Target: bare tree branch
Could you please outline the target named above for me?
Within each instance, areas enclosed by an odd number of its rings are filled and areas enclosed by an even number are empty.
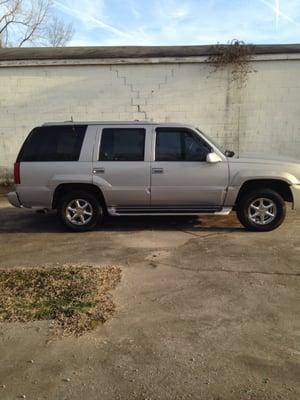
[[[65,24],[64,21],[52,14],[52,0],[0,0],[0,47],[15,46],[20,47],[27,43],[40,43],[53,46],[64,46],[70,41],[74,33],[73,28],[71,24]]]
[[[38,5],[38,9],[35,11],[32,9],[28,20],[27,29],[23,39],[21,41],[18,47],[21,47],[23,44],[31,39],[42,24],[46,17],[48,13],[50,5],[48,1],[39,0]]]
[[[72,24],[65,24],[64,21],[55,16],[52,19],[51,23],[48,24],[46,28],[46,41],[48,45],[54,47],[58,47],[65,46],[67,42],[69,42],[74,34],[74,30]]]
[[[20,10],[21,2],[21,0],[17,0],[8,5],[6,13],[3,14],[3,16],[1,16],[1,11],[0,14],[0,27],[3,20],[7,21],[10,17],[13,20]],[[10,3],[10,1],[8,0],[6,0],[5,3]],[[11,5],[10,7],[8,6]],[[2,28],[1,30],[3,30]]]

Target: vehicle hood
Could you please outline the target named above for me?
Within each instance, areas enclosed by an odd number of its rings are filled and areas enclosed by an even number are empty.
[[[257,153],[243,153],[236,156],[234,157],[235,159],[240,160],[243,162],[259,162],[257,163],[265,162],[279,164],[284,163],[300,164],[300,159],[293,158],[285,156],[276,155],[276,156],[269,155]]]
[[[247,179],[282,179],[291,184],[300,184],[300,160],[278,156],[269,156],[258,154],[249,154],[241,154],[227,159],[229,164],[231,176],[234,182],[239,177],[247,177]]]

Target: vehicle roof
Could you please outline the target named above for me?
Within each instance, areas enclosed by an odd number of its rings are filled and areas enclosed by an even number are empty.
[[[165,123],[156,122],[144,121],[140,121],[134,120],[136,121],[74,121],[52,122],[47,122],[43,124],[43,126],[72,125],[114,125],[118,126],[123,125],[149,125],[171,127],[191,127],[191,125],[182,123],[168,122],[169,123],[163,122]]]

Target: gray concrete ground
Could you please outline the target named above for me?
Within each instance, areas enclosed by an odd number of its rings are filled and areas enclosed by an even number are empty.
[[[30,210],[13,209],[2,198],[0,212],[0,266],[5,268],[62,263],[87,263],[91,265],[121,264],[123,272],[121,284],[113,293],[118,310],[112,319],[97,330],[78,339],[74,338],[54,339],[48,343],[48,322],[0,325],[0,400],[10,400],[26,394],[26,399],[86,399],[90,400],[134,399],[273,400],[300,399],[300,270],[300,215],[290,212],[286,223],[276,231],[268,233],[250,233],[241,228],[234,215],[228,218],[192,218],[188,217],[130,218],[109,219],[95,232],[81,234],[65,232],[54,215],[40,215]]]

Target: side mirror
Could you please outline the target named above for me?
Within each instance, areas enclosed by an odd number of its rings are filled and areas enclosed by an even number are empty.
[[[225,152],[225,156],[228,157],[233,157],[235,154],[235,152],[230,150],[226,150]]]
[[[206,158],[206,162],[209,163],[217,163],[222,161],[221,157],[214,152],[210,153],[209,153]]]

